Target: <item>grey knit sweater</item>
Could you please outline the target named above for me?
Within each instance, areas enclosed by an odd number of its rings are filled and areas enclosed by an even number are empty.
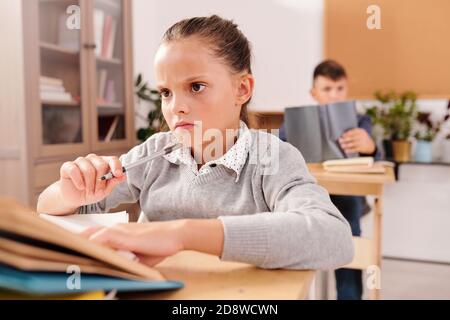
[[[249,263],[263,268],[320,269],[336,268],[351,262],[353,255],[353,245],[350,228],[347,222],[332,203],[326,190],[319,186],[309,172],[299,151],[291,145],[268,133],[251,130],[251,142],[248,159],[237,181],[235,172],[222,165],[217,165],[201,175],[196,175],[187,165],[170,163],[166,158],[158,158],[147,164],[129,171],[127,181],[116,187],[110,195],[98,203],[81,207],[78,212],[85,213],[106,212],[122,203],[132,203],[139,200],[144,220],[153,221],[161,221],[177,219],[221,219],[224,229],[224,245],[221,259]],[[121,161],[124,166],[161,149],[170,142],[170,133],[160,133],[153,136],[121,157]]]

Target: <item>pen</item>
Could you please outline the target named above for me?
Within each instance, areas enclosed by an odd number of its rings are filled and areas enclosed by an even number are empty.
[[[178,149],[182,147],[182,143],[171,143],[167,145],[163,148],[163,149],[157,152],[125,167],[124,165],[122,168],[122,172],[124,173],[135,167],[161,156],[171,153],[173,151]],[[109,180],[115,177],[113,173],[109,172],[101,177],[100,180],[104,181],[105,180]]]

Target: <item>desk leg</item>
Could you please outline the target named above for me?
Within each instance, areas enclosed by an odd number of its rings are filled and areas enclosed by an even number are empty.
[[[381,277],[382,257],[382,253],[381,249],[382,243],[382,217],[383,213],[382,208],[382,196],[375,196],[374,220],[374,233],[373,237],[374,243],[374,251],[375,257],[374,261],[379,268],[380,273],[381,274],[377,275]],[[380,299],[380,289],[373,289],[370,293],[370,299],[375,300]]]
[[[316,281],[318,274],[318,272],[316,272],[312,281],[310,287],[309,291],[306,297],[306,300],[316,300]]]

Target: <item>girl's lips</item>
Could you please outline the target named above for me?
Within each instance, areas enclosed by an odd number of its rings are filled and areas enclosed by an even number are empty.
[[[175,129],[175,130],[178,129],[183,129],[187,130],[192,128],[195,126],[192,124],[185,124],[181,125],[177,125]]]

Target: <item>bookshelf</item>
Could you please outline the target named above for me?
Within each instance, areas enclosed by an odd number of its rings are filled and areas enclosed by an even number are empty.
[[[22,0],[25,100],[27,119],[27,202],[31,205],[35,205],[39,193],[50,184],[58,179],[60,166],[66,161],[70,161],[90,153],[105,155],[119,155],[124,153],[135,145],[133,84],[132,59],[131,0]],[[80,27],[68,28],[68,21],[76,15],[78,11],[68,10],[74,6],[79,9]]]

